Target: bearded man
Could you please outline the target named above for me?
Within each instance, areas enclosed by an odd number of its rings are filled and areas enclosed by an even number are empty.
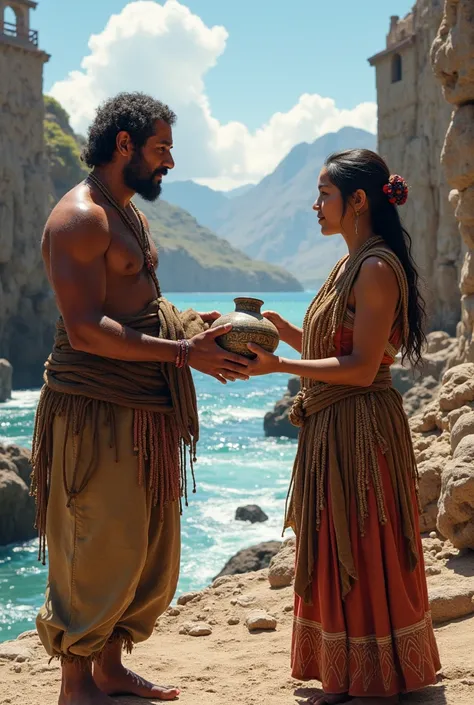
[[[130,200],[137,193],[150,202],[159,198],[162,179],[172,167],[172,127],[176,118],[168,106],[142,93],[123,93],[101,105],[91,126],[82,158],[91,170],[89,176],[61,199],[47,221],[42,242],[44,262],[60,313],[53,350],[45,365],[45,382],[38,405],[32,453],[33,488],[37,501],[37,522],[43,561],[48,543],[49,577],[45,604],[37,618],[38,633],[49,656],[61,658],[62,682],[59,705],[112,705],[111,695],[128,694],[165,700],[177,698],[179,689],[149,683],[122,666],[121,652],[150,637],[157,618],[171,604],[179,574],[181,498],[187,494],[186,461],[192,469],[198,433],[196,399],[190,367],[223,381],[247,378],[245,359],[222,350],[215,338],[232,327],[204,330],[219,314],[180,313],[162,296],[156,274],[157,252],[145,217]]]

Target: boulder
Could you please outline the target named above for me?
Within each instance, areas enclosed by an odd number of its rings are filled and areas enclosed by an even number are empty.
[[[235,519],[241,521],[248,521],[253,524],[254,523],[264,522],[268,520],[267,514],[257,505],[245,505],[247,506],[238,507],[235,515]]]
[[[35,500],[29,493],[29,478],[31,470],[29,463],[29,457],[26,451],[11,445],[6,448],[0,444],[0,545],[22,542],[36,537],[36,531],[34,527],[35,517]]]
[[[13,369],[11,365],[7,360],[2,358],[0,361],[0,403],[6,401],[11,398],[12,386],[12,381]]]
[[[439,395],[439,406],[442,411],[451,411],[461,407],[467,403],[474,400],[474,363],[463,363],[450,369],[444,374]]]
[[[438,504],[441,488],[441,477],[446,461],[443,456],[438,455],[426,460],[418,465],[419,479],[419,495],[422,512],[420,519],[420,528],[422,532],[428,532],[436,529],[437,524]]]
[[[248,616],[245,623],[250,633],[251,632],[261,630],[267,630],[272,631],[276,629],[277,621],[272,615],[268,614],[265,610],[259,609],[251,612]]]
[[[269,541],[241,550],[228,561],[221,572],[214,579],[219,578],[223,576],[240,574],[257,571],[268,567],[272,558],[278,551],[281,545],[280,541]]]
[[[268,572],[268,579],[272,588],[278,588],[290,586],[293,581],[295,573],[295,547],[294,540],[289,540],[284,544],[276,555],[271,559]]]
[[[458,585],[450,584],[443,584],[429,589],[429,599],[432,618],[434,622],[444,622],[464,617],[470,614],[474,613],[474,590],[472,585],[466,584],[461,580]]]
[[[294,439],[298,438],[299,428],[292,425],[289,418],[289,415],[294,399],[300,388],[300,379],[295,377],[290,379],[288,383],[288,388],[283,398],[275,404],[274,410],[266,414],[264,418],[264,431],[266,436],[271,437],[286,437]]]
[[[442,535],[450,539],[451,543],[458,548],[469,548],[474,549],[474,434],[470,434],[463,437],[458,441],[452,458],[447,464],[442,474],[440,497],[438,507],[438,528]]]

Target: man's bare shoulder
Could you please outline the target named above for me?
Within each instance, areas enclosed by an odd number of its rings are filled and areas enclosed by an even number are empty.
[[[80,184],[64,196],[55,206],[48,219],[45,227],[44,238],[66,249],[79,247],[90,248],[92,244],[95,251],[106,250],[110,242],[110,234],[107,216],[103,207],[91,199],[89,190],[84,184]]]

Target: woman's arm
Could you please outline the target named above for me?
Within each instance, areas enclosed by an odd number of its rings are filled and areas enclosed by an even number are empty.
[[[353,349],[350,355],[314,360],[301,360],[295,361],[268,354],[258,346],[249,345],[250,349],[258,355],[257,359],[250,362],[247,371],[251,376],[278,372],[296,375],[332,384],[349,385],[365,387],[372,384],[380,365],[390,334],[400,293],[396,277],[390,265],[375,257],[370,257],[363,264],[353,289],[356,302],[356,310],[353,335]]]

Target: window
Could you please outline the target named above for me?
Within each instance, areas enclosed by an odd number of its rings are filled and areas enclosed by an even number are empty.
[[[395,54],[392,59],[392,83],[398,82],[402,80],[402,58],[400,54]]]

